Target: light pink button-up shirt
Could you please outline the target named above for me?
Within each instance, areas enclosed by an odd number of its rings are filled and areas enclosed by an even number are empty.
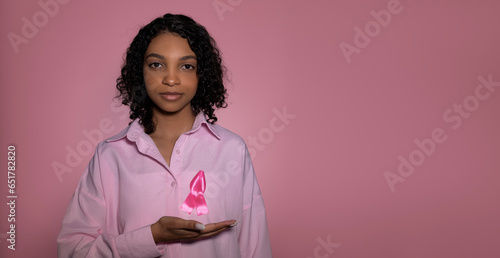
[[[146,134],[137,120],[118,134],[98,144],[95,153],[83,174],[67,210],[58,239],[58,257],[173,257],[178,258],[217,257],[222,258],[251,257],[262,258],[271,257],[271,250],[263,201],[246,145],[240,137],[220,126],[207,123],[201,112],[196,118],[191,131],[182,134],[175,144],[171,158],[170,166],[168,166],[150,136]],[[218,222],[230,219],[238,220],[239,224],[211,238],[190,242],[154,244],[150,226],[163,216],[171,216],[196,220],[204,224]],[[190,192],[190,182],[200,170],[204,170],[206,181],[205,197],[209,212],[205,215],[198,216],[196,210],[189,214],[179,208]]]

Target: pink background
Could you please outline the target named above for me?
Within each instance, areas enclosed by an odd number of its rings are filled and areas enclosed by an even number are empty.
[[[66,207],[95,146],[81,131],[100,132],[103,138],[109,138],[127,125],[127,110],[111,108],[115,85],[125,50],[141,25],[167,12],[188,14],[205,26],[218,42],[230,73],[229,108],[218,112],[220,124],[242,136],[253,150],[256,172],[264,195],[274,257],[500,257],[500,122],[500,87],[494,86],[492,92],[482,86],[478,90],[484,101],[474,97],[480,76],[500,83],[500,33],[500,2],[467,0],[429,1],[420,0],[298,1],[229,0],[207,1],[128,0],[86,1],[40,0],[52,3],[48,12],[35,0],[25,1],[2,1],[0,5],[0,102],[0,153],[2,202],[7,202],[7,146],[16,145],[16,203],[16,251],[8,250],[6,241],[8,205],[0,205],[0,257],[56,257],[56,237]],[[414,141],[428,139],[437,127],[446,139],[423,156]],[[58,178],[53,167],[54,163],[67,164],[68,148],[81,150],[80,160],[73,159],[71,170]],[[416,163],[413,174],[398,175],[399,157]],[[405,181],[395,183],[393,192],[384,175],[387,170]],[[294,116],[284,125],[274,111],[285,109]],[[29,37],[15,48],[9,40],[9,33]],[[39,24],[37,33],[22,29],[26,19],[31,22]],[[358,49],[346,57],[340,46],[342,42]],[[363,32],[368,23],[369,42],[356,35],[356,26]],[[114,130],[102,133],[100,121],[110,122]],[[229,8],[219,16],[213,3],[225,5]],[[463,117],[453,111],[455,104],[465,105]],[[382,27],[370,12],[381,15]]]

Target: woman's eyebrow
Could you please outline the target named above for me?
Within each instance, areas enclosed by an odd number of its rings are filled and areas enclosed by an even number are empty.
[[[149,54],[144,58],[146,59],[150,57],[154,57],[158,58],[162,60],[165,60],[165,57],[159,54],[155,53],[151,53]],[[190,59],[192,59],[197,60],[196,56],[192,55],[186,55],[188,56],[184,56],[178,59],[181,61],[184,61]]]
[[[165,60],[165,59],[162,55],[155,53],[151,53],[147,55],[145,59],[146,59],[150,57],[155,57],[160,59]]]
[[[178,60],[183,61],[190,59],[194,59],[195,61],[197,60],[196,56],[192,55],[189,55],[182,57]]]

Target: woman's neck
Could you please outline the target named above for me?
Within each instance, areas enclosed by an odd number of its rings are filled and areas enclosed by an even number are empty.
[[[153,138],[162,138],[166,139],[170,138],[178,138],[182,134],[191,130],[196,117],[191,109],[185,109],[175,113],[167,113],[159,111],[155,108],[153,111],[153,121],[155,124],[155,130],[150,136]]]

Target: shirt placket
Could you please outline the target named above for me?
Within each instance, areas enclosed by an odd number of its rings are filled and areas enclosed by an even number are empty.
[[[174,160],[174,155],[176,147],[179,141],[175,144],[171,159],[170,166],[168,166],[165,160],[152,140],[151,141],[144,139],[142,140],[144,141],[138,142],[139,146],[139,150],[144,150],[143,153],[153,158],[159,162],[164,166],[166,172],[170,179],[165,187],[167,188],[167,199],[164,201],[167,203],[166,208],[165,215],[179,217],[180,213],[179,211],[180,207],[180,190],[178,186],[179,183],[178,178],[178,171],[175,169],[177,160]],[[177,203],[172,201],[167,200],[177,200]]]
[[[183,134],[179,137],[174,146],[170,160],[170,166],[168,166],[173,179],[169,187],[171,187],[169,192],[175,196],[171,196],[170,200],[177,200],[177,202],[167,202],[167,214],[173,214],[170,216],[182,217],[180,207],[182,202],[181,189],[181,184],[180,175],[182,172],[183,166],[182,161],[183,147],[186,141],[187,136]],[[172,257],[181,257],[181,243],[170,243],[169,246],[169,255]]]
[[[187,138],[187,134],[184,134],[180,135],[176,142],[172,151],[172,154],[170,160],[170,170],[172,174],[179,184],[178,179],[180,175],[181,171],[183,167],[182,161],[183,153],[183,148]]]

